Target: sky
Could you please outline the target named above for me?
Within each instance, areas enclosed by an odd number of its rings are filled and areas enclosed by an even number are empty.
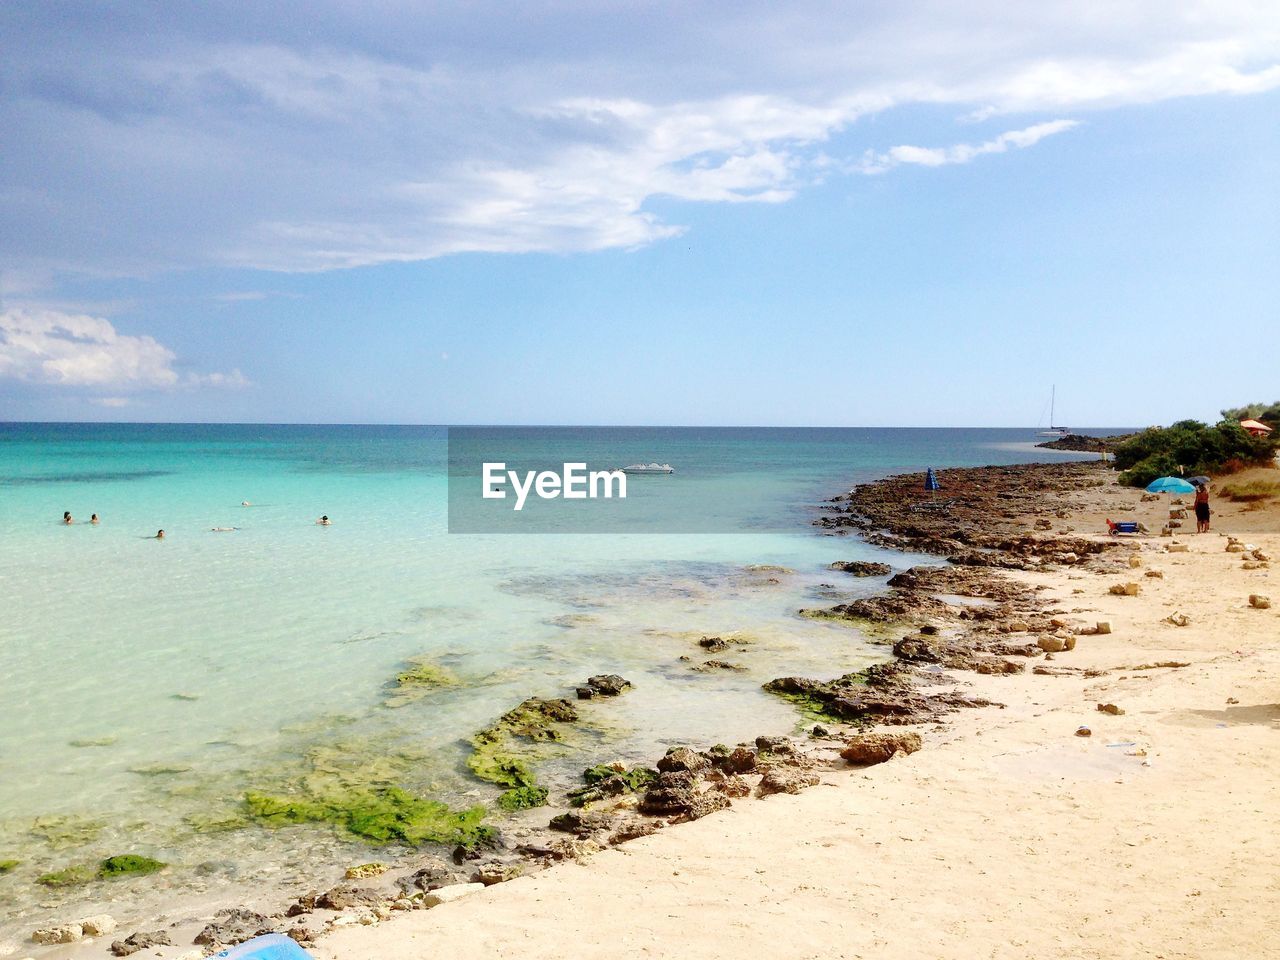
[[[1222,407],[1280,399],[1275,333],[1280,281],[1280,5],[1270,2],[720,2],[364,3],[88,2],[16,0],[0,5],[0,420],[973,426],[1043,426],[1055,384],[1059,425],[1130,426],[1215,417]]]

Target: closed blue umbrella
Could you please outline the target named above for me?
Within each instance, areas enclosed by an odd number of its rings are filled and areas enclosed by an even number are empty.
[[[1147,492],[1156,493],[1174,493],[1183,494],[1195,492],[1195,487],[1187,481],[1181,478],[1168,476],[1159,478],[1151,482],[1146,488]]]

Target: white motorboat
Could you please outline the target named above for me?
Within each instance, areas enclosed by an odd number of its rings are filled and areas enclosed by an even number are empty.
[[[658,474],[673,474],[676,470],[669,464],[661,464],[654,462],[646,464],[634,464],[623,467],[622,470],[625,474],[631,475]]]

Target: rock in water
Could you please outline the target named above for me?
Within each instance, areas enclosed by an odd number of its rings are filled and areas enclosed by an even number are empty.
[[[888,733],[871,733],[860,735],[851,739],[840,753],[841,757],[851,764],[864,766],[885,762],[898,753],[909,754],[921,750],[922,742],[920,735],[914,732],[890,732]]]
[[[889,564],[869,561],[837,561],[829,564],[829,569],[842,571],[857,577],[887,576],[892,572],[892,568]]]
[[[631,682],[618,675],[597,675],[588,678],[586,686],[592,690],[595,694],[605,696],[616,696],[632,686]]]

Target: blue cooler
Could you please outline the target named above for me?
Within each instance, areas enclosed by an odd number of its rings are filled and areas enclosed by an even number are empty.
[[[283,934],[268,934],[251,939],[238,945],[219,952],[213,955],[218,960],[313,960],[310,954],[301,948],[296,941]]]

